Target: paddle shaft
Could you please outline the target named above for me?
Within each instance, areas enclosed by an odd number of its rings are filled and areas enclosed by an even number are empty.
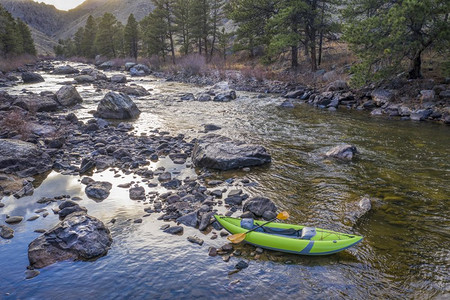
[[[243,234],[247,234],[251,232],[256,230],[257,229],[262,227],[276,220],[277,218],[276,216],[275,218],[264,223],[250,230],[249,230]]]

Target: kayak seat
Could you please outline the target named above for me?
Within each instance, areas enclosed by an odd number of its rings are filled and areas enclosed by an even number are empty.
[[[291,236],[299,237],[300,235],[300,231],[296,230],[293,228],[284,229],[280,228],[266,227],[262,227],[263,231],[270,234],[286,235]]]
[[[264,226],[254,230],[257,232],[261,232],[271,234],[281,235],[294,237],[299,238],[301,234],[302,230],[296,230],[293,228],[286,229],[280,228],[268,227]],[[242,219],[240,224],[242,228],[249,230],[251,230],[257,227],[254,222],[254,219],[250,218],[246,218]]]

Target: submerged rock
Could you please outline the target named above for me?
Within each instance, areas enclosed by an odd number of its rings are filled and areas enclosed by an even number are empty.
[[[363,197],[361,200],[355,203],[350,204],[350,207],[347,208],[347,212],[345,213],[344,222],[346,225],[353,226],[365,215],[372,209],[372,201],[371,199],[367,197]]]
[[[145,200],[145,191],[144,187],[134,187],[130,189],[129,192],[130,199],[135,200]]]
[[[346,144],[344,145],[340,145],[335,147],[331,149],[325,153],[325,156],[330,157],[346,160],[352,160],[354,155],[357,153],[357,149],[355,146]]]
[[[112,243],[112,240],[109,229],[99,220],[82,212],[77,212],[70,215],[63,221],[30,243],[28,247],[28,254],[30,266],[34,268],[42,268],[57,262],[67,260],[91,260],[106,255]]]
[[[271,161],[271,157],[263,146],[247,144],[239,141],[235,141],[223,136],[212,134],[210,134],[205,136],[196,143],[192,155],[193,163],[198,167],[204,167],[222,170],[227,170],[260,165],[272,162]]]
[[[107,119],[130,119],[138,117],[140,113],[140,111],[135,104],[128,95],[121,93],[109,92],[101,101],[94,116]]]

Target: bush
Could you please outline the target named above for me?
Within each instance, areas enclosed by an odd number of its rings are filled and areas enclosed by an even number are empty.
[[[206,61],[205,57],[202,56],[198,54],[193,54],[182,57],[178,62],[177,65],[179,67],[179,71],[183,73],[186,76],[202,75],[206,70],[207,68]]]
[[[14,135],[19,135],[21,140],[26,141],[31,136],[32,130],[32,126],[30,120],[24,112],[19,109],[15,109],[6,113],[0,120],[0,128],[2,131],[6,131],[7,134],[11,136]]]

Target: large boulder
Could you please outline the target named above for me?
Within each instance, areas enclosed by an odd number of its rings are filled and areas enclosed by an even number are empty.
[[[109,92],[101,101],[98,106],[95,115],[97,117],[108,119],[130,119],[135,118],[140,115],[140,111],[135,104],[127,94],[121,93]]]
[[[77,91],[76,88],[70,85],[66,85],[62,87],[61,87],[57,93],[56,94],[57,99],[60,104],[67,107],[68,106],[72,106],[81,103],[83,100]]]
[[[208,134],[198,141],[195,146],[192,155],[193,163],[198,167],[204,167],[222,170],[227,170],[262,165],[271,162],[271,157],[265,148],[259,145],[251,145],[239,141],[235,141],[223,136],[212,134]]]
[[[265,214],[263,213],[269,214],[266,212],[271,212],[276,213],[277,209],[276,205],[269,199],[264,197],[254,197],[246,202],[244,205],[243,210],[244,212],[248,211],[252,213],[256,216],[261,217]]]
[[[76,69],[69,65],[65,65],[67,66],[61,66],[54,69],[53,74],[59,75],[63,75],[78,74],[79,72],[80,71]]]
[[[112,243],[112,240],[109,229],[99,220],[81,211],[70,214],[63,221],[30,243],[28,247],[28,256],[31,268],[43,268],[57,262],[67,260],[91,260],[106,255]]]
[[[45,81],[41,75],[36,73],[28,72],[23,72],[21,75],[22,79],[24,83],[36,83],[43,82]]]
[[[55,111],[59,108],[59,104],[53,98],[45,96],[35,95],[22,95],[18,96],[13,105],[20,107],[28,111],[37,112],[48,112]]]
[[[11,172],[14,171],[24,171],[24,177],[36,175],[48,171],[52,165],[50,157],[46,153],[39,149],[36,145],[18,140],[4,139],[0,139],[0,169]]]

